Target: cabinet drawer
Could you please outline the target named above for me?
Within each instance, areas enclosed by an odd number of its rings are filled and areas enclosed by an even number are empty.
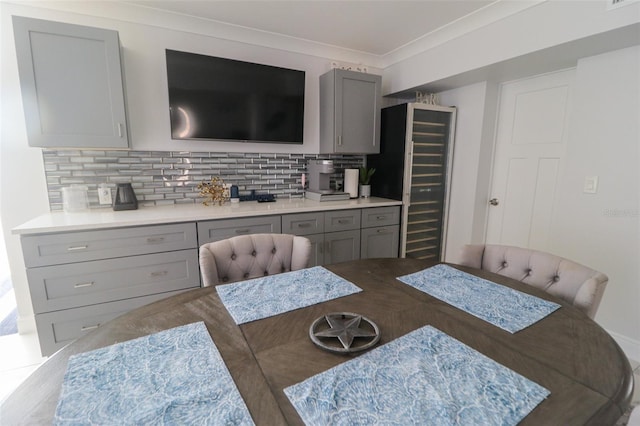
[[[134,255],[154,253],[192,248],[197,248],[196,230],[194,222],[179,224],[111,229],[105,230],[72,232],[68,233],[24,236],[21,241],[26,267],[33,267],[101,259],[114,258]]]
[[[394,206],[390,207],[367,208],[362,209],[362,228],[379,227],[379,226],[398,225],[400,222],[400,206]]]
[[[130,257],[27,269],[27,273],[33,307],[35,314],[119,300],[182,289],[200,287],[197,248],[179,251]]]
[[[328,211],[324,213],[324,221],[325,225],[324,228],[325,232],[333,232],[360,229],[361,217],[360,209],[356,209],[352,210],[346,210]]]
[[[284,234],[305,235],[324,233],[324,213],[320,212],[314,213],[307,213],[284,215],[282,217],[282,229]]]
[[[108,303],[35,315],[36,324],[42,355],[47,356],[57,351],[65,345],[97,328],[101,325],[129,311],[145,305],[183,292],[182,290]]]
[[[201,245],[210,242],[217,241],[236,236],[260,233],[281,233],[281,220],[280,216],[264,216],[262,217],[257,217],[237,219],[207,221],[203,222],[198,222],[198,244]]]

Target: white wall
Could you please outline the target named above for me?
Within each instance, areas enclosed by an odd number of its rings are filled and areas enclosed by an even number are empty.
[[[18,308],[18,326],[21,332],[35,329],[25,270],[19,238],[11,234],[11,229],[31,218],[48,211],[48,202],[41,149],[27,148],[26,132],[20,92],[10,16],[5,11],[5,5],[0,2],[0,95],[0,121],[1,125],[0,133],[0,215]]]
[[[383,75],[383,94],[393,94],[476,70],[485,70],[474,75],[483,76],[481,80],[492,79],[499,81],[520,78],[526,75],[531,75],[574,66],[576,63],[566,63],[565,57],[571,56],[571,51],[550,48],[617,29],[640,22],[640,2],[607,11],[607,1],[578,1],[552,0],[543,2],[476,30],[433,47],[409,58],[396,61],[385,69]],[[492,68],[491,65],[541,51],[549,49],[548,55],[534,55],[530,61],[525,60],[499,69]],[[603,48],[615,49],[611,39],[607,39],[608,46]],[[592,41],[593,49],[600,49],[599,43]],[[557,65],[555,69],[545,69],[546,64]],[[615,42],[625,43],[624,39]],[[511,65],[519,69],[510,69]]]
[[[597,322],[614,335],[629,357],[640,361],[640,80],[640,47],[634,47],[580,60],[577,67],[572,111],[569,122],[569,137],[563,175],[558,190],[550,244],[557,253],[606,273],[609,277],[609,283],[596,318]],[[598,176],[598,189],[596,194],[586,194],[582,192],[585,176]]]
[[[487,81],[439,93],[439,104],[456,107],[457,120],[453,158],[452,176],[448,214],[445,258],[447,262],[456,262],[460,248],[473,240],[473,228],[476,216],[475,205],[478,195],[477,178],[480,165],[479,160],[481,153],[486,94],[488,87]]]

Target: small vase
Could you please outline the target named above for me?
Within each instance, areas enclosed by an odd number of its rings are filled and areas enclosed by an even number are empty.
[[[360,197],[363,198],[369,198],[371,193],[371,185],[360,185],[359,188]]]

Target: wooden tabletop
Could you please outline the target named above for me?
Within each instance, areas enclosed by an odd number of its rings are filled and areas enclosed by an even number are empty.
[[[537,289],[495,274],[464,267],[460,269],[515,289],[561,304],[562,308],[524,330],[511,334],[398,281],[395,277],[418,271],[434,264],[411,259],[369,259],[327,266],[332,271],[362,288],[362,292],[238,326],[225,309],[214,288],[196,289],[134,310],[110,322],[66,347],[50,358],[7,398],[0,409],[0,424],[50,424],[53,418],[68,359],[72,355],[197,321],[204,321],[257,425],[303,424],[282,390],[356,356],[335,354],[316,347],[308,337],[309,326],[315,319],[327,313],[344,311],[360,313],[375,322],[381,330],[381,345],[425,325],[431,325],[549,390],[551,394],[522,421],[522,425],[613,425],[629,405],[633,390],[633,374],[627,358],[612,338],[598,325],[577,309]]]

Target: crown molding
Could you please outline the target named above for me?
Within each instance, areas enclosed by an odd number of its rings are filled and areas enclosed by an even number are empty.
[[[241,26],[218,21],[121,1],[22,1],[2,0],[2,3],[32,7],[108,19],[212,37],[220,39],[323,58],[382,69],[451,40],[548,0],[524,0],[520,1],[498,0],[475,12],[421,37],[384,55],[378,55],[271,32]]]
[[[436,47],[457,38],[481,28],[546,2],[550,0],[524,0],[520,1],[498,0],[490,4],[445,26],[424,35],[419,38],[400,47],[380,57],[379,67],[384,68]]]

